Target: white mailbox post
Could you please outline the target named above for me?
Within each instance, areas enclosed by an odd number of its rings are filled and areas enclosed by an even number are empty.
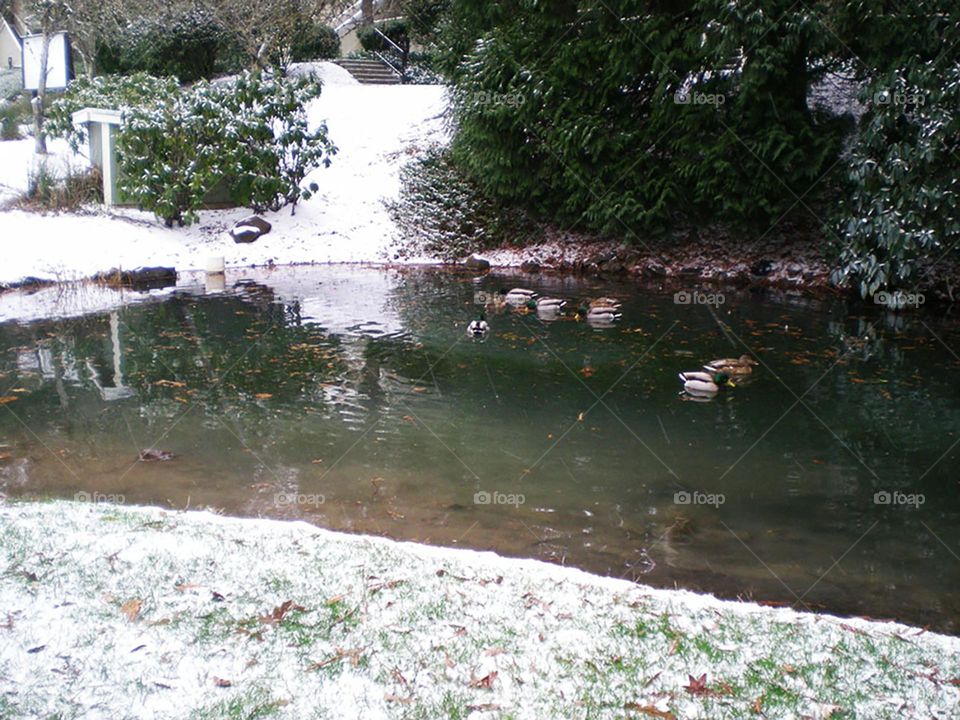
[[[85,108],[72,114],[73,125],[84,125],[89,139],[89,156],[92,165],[100,168],[102,176],[104,204],[109,207],[117,204],[117,173],[116,140],[117,133],[122,123],[122,113],[117,110]]]

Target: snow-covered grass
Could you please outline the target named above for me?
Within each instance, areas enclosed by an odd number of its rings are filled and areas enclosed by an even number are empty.
[[[343,69],[327,62],[294,69],[294,73],[315,72],[325,81],[322,96],[309,107],[311,122],[327,121],[331,139],[340,149],[329,168],[319,168],[305,179],[305,184],[316,182],[321,190],[313,198],[298,205],[294,217],[288,209],[265,214],[274,230],[251,245],[235,244],[226,232],[250,212],[244,209],[202,212],[199,224],[186,228],[167,229],[150,214],[122,209],[109,214],[40,214],[14,210],[0,213],[0,250],[5,258],[0,270],[0,282],[15,282],[29,276],[45,278],[80,278],[117,267],[174,266],[179,270],[202,269],[209,256],[224,256],[228,266],[322,262],[386,262],[396,235],[383,201],[397,197],[400,166],[431,144],[446,141],[447,132],[442,115],[446,107],[446,89],[439,86],[377,86],[357,84]],[[25,192],[30,169],[34,163],[32,139],[0,142],[0,201]],[[72,155],[64,142],[52,142],[49,162],[54,166],[84,166],[85,158]]]
[[[304,524],[60,501],[0,505],[0,717],[380,718],[567,718],[580,717],[741,718],[846,718],[955,717],[960,701],[960,640],[898,625],[801,614],[673,591],[662,591],[531,561],[333,533]]]

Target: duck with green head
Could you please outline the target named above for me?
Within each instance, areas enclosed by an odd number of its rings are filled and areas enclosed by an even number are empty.
[[[721,371],[705,372],[695,371],[679,373],[679,378],[683,384],[684,390],[691,394],[702,395],[712,395],[718,393],[721,388],[728,387],[735,387],[735,384],[725,372]]]
[[[540,298],[530,298],[524,306],[528,309],[537,312],[538,316],[544,319],[554,319],[561,313],[566,305],[566,301],[560,298],[546,297]]]
[[[598,306],[592,307],[585,302],[578,307],[576,315],[578,319],[584,319],[592,325],[602,326],[607,325],[611,325],[621,318],[622,314],[619,310],[619,306]]]

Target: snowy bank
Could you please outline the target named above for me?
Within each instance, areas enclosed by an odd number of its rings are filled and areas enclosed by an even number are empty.
[[[536,562],[330,532],[302,523],[224,518],[214,514],[64,502],[0,504],[0,635],[0,717],[407,717],[538,718],[601,717],[720,718],[745,717],[954,717],[960,698],[960,640],[896,624],[841,619],[722,601],[685,592],[657,590]]]
[[[308,108],[311,122],[327,121],[331,139],[340,148],[330,167],[316,169],[304,182],[317,182],[321,192],[299,206],[292,217],[289,208],[263,215],[273,224],[273,231],[251,245],[235,244],[226,232],[250,212],[246,209],[202,212],[200,222],[188,228],[167,229],[149,213],[126,210],[97,214],[40,214],[15,210],[0,212],[0,250],[5,258],[0,270],[0,282],[13,283],[30,276],[54,279],[77,279],[110,269],[165,265],[182,270],[201,269],[209,256],[224,256],[228,266],[322,262],[386,262],[394,239],[394,226],[383,203],[399,193],[399,167],[430,144],[447,141],[447,132],[442,115],[446,108],[446,89],[441,86],[378,86],[357,84],[341,67],[316,64],[324,81],[323,95]],[[0,142],[0,201],[24,193],[33,161],[33,139]],[[83,167],[84,158],[71,156],[64,142],[52,143],[51,165]]]

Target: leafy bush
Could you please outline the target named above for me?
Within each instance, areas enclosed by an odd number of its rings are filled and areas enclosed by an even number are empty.
[[[133,108],[154,102],[161,98],[175,96],[180,93],[180,85],[176,77],[155,77],[142,72],[127,76],[102,76],[94,78],[80,77],[71,82],[69,89],[49,106],[43,130],[48,136],[65,138],[76,152],[87,140],[85,128],[73,125],[72,113],[88,107],[129,111]]]
[[[849,41],[850,51],[857,59],[852,66],[864,83],[860,100],[867,106],[848,160],[846,196],[841,205],[837,229],[841,238],[836,282],[856,285],[865,297],[885,287],[907,288],[921,280],[960,243],[960,89],[960,67],[955,53],[943,52],[960,44],[960,6],[946,0],[925,0],[915,12],[868,2],[838,18],[838,29]]]
[[[442,23],[451,6],[451,0],[405,0],[402,6],[403,16],[407,19],[409,27],[409,34],[412,39],[424,46],[430,46],[436,43]]]
[[[664,6],[631,0],[592,0],[544,4],[535,0],[514,0],[495,4],[454,3],[441,45],[441,65],[454,82],[453,100],[457,130],[454,146],[456,162],[486,191],[505,200],[526,204],[563,223],[577,223],[595,231],[631,235],[631,231],[667,229],[678,217],[769,224],[796,205],[796,199],[830,168],[839,150],[842,129],[807,111],[806,90],[825,69],[807,66],[806,57],[822,36],[807,7],[784,0],[749,0],[737,3],[714,0]],[[781,19],[771,28],[769,17]]]
[[[448,149],[433,148],[415,161],[404,166],[401,171],[401,191],[397,200],[390,203],[388,209],[400,233],[400,253],[407,255],[432,255],[451,262],[472,252],[526,239],[535,233],[537,227],[524,212],[503,205],[484,193],[461,172],[453,162]]]
[[[311,21],[307,20],[302,27],[301,31],[297,35],[291,49],[292,62],[300,62],[312,60],[337,58],[340,54],[340,39],[336,31],[330,26],[316,24]]]
[[[410,42],[408,25],[405,19],[394,19],[381,22],[374,25],[361,27],[358,31],[357,36],[362,48],[367,51],[382,51],[393,47],[379,33],[386,36],[392,42],[403,50],[408,50]]]
[[[169,12],[157,17],[142,18],[130,24],[118,34],[99,44],[95,63],[102,72],[126,74],[140,72],[161,76],[175,76],[186,82],[212,77],[219,72],[237,70],[243,63],[236,39],[212,14],[198,6],[185,12]]]
[[[29,122],[31,118],[31,109],[29,97],[25,95],[16,100],[8,102],[0,100],[0,140],[15,140],[20,138],[20,125]]]
[[[141,206],[152,211],[168,225],[193,223],[207,193],[217,184],[228,179],[234,201],[258,211],[276,210],[310,197],[313,192],[300,186],[307,173],[319,165],[327,166],[336,149],[328,138],[325,123],[310,130],[305,105],[320,94],[320,85],[311,78],[292,80],[244,72],[234,82],[213,84],[203,81],[181,90],[172,79],[159,79],[141,75],[130,78],[102,78],[75,84],[53,108],[50,127],[77,143],[79,135],[66,121],[71,111],[85,104],[122,109],[124,123],[118,135],[119,173],[118,190]]]

